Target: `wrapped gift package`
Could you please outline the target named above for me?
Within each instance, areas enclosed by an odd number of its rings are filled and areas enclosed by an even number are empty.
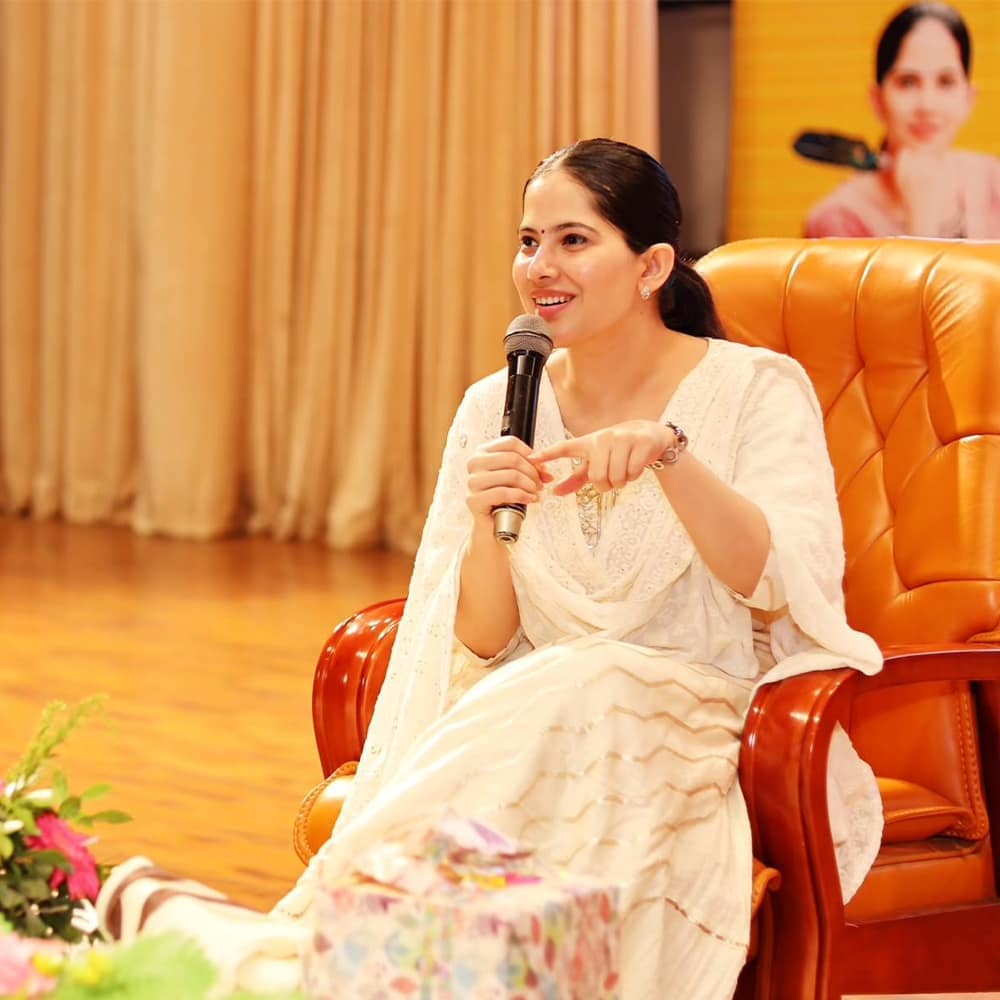
[[[304,957],[303,980],[309,997],[372,1000],[407,997],[431,1000],[606,1000],[618,997],[618,950],[620,933],[616,888],[545,869],[515,844],[477,824],[448,816],[425,833],[418,844],[382,844],[359,859],[350,879],[321,889],[314,911],[314,934]]]

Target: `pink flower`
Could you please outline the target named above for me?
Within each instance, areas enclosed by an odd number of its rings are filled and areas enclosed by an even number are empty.
[[[96,902],[100,887],[100,883],[95,862],[85,845],[87,838],[74,832],[66,823],[53,813],[44,813],[36,820],[41,834],[36,837],[25,838],[28,848],[57,851],[63,855],[73,867],[70,875],[58,868],[52,873],[49,884],[54,891],[67,881],[71,899],[78,900],[86,898]]]
[[[51,991],[56,985],[56,979],[40,973],[34,961],[35,955],[45,955],[56,956],[62,953],[62,947],[52,942],[44,942],[37,939],[23,938],[16,934],[0,934],[0,996],[20,996],[35,997]]]

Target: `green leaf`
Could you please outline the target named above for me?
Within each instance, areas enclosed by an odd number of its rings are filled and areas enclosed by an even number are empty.
[[[7,860],[13,855],[14,849],[14,845],[12,840],[8,835],[0,833],[0,858]]]
[[[21,907],[25,902],[24,896],[9,884],[5,882],[0,881],[0,906],[5,910],[11,910]]]
[[[37,836],[40,832],[37,825],[35,811],[30,804],[22,801],[17,803],[11,810],[11,818],[19,820],[24,824],[23,831],[27,836]]]
[[[69,923],[65,921],[61,921],[57,924],[49,924],[54,934],[50,935],[47,931],[45,936],[51,939],[53,936],[69,943],[74,944],[83,940],[83,934]]]
[[[112,824],[120,824],[132,821],[132,816],[124,812],[117,810],[106,810],[101,812],[88,815],[86,818],[88,825],[97,822],[102,822]]]
[[[58,814],[61,819],[68,821],[75,819],[80,814],[81,808],[81,801],[79,796],[70,796],[64,800],[58,810]]]
[[[43,851],[35,851],[30,856],[37,875],[41,873],[38,870],[40,866],[47,866],[50,871],[56,867],[68,872],[73,872],[73,865],[60,851],[54,850],[45,850]]]
[[[22,880],[20,884],[21,891],[27,899],[34,901],[41,901],[49,898],[51,890],[47,882],[39,878],[29,877]]]
[[[53,797],[51,804],[52,810],[59,811],[61,804],[69,797],[69,788],[67,779],[64,773],[60,770],[56,770],[53,775],[52,783]]]
[[[80,794],[81,801],[90,801],[105,796],[111,792],[112,786],[106,783],[100,783],[90,787]]]
[[[64,703],[56,701],[50,703],[43,709],[39,723],[24,755],[8,773],[8,781],[29,786],[33,784],[42,769],[53,757],[56,751],[82,722],[103,709],[107,696],[99,695],[85,699],[71,708]]]
[[[51,1000],[88,1000],[98,997],[114,1000],[203,1000],[218,978],[218,972],[194,942],[179,933],[173,932],[140,938],[128,946],[120,946],[105,953],[103,959],[85,955],[72,960]]]

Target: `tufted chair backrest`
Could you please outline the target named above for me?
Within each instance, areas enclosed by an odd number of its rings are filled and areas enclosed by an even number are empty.
[[[844,524],[847,563],[845,589],[849,620],[882,644],[1000,639],[1000,245],[914,240],[789,240],[752,240],[725,246],[704,258],[698,269],[710,281],[728,337],[795,356],[810,374],[822,406]]]
[[[810,374],[822,407],[844,525],[846,556],[845,595],[849,621],[885,646],[917,643],[1000,642],[1000,244],[901,239],[752,240],[724,246],[704,257],[697,267],[710,284],[729,338],[793,355]],[[855,709],[851,724],[852,738],[879,774],[914,781],[970,809],[970,817],[950,833],[978,839],[987,833],[974,746],[974,708],[966,685],[927,686],[906,693],[891,692]]]

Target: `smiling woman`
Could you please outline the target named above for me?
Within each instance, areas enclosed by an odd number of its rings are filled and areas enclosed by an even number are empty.
[[[973,110],[976,94],[970,79],[973,46],[967,26],[958,11],[943,3],[916,3],[898,12],[884,28],[876,50],[875,79],[869,92],[873,108],[886,129],[879,169],[847,181],[812,209],[806,224],[806,236],[875,236],[898,235],[990,239],[1000,237],[1000,160],[988,155],[952,149],[956,136]]]
[[[503,370],[470,386],[452,425],[403,616],[353,785],[336,827],[280,910],[324,923],[315,907],[349,876],[359,851],[427,824],[429,804],[443,804],[523,843],[554,867],[616,887],[621,925],[620,996],[721,1000],[731,997],[749,943],[751,837],[736,775],[740,733],[754,686],[835,661],[876,672],[881,658],[872,640],[848,628],[842,606],[843,542],[819,409],[808,376],[790,358],[724,340],[709,289],[676,255],[681,215],[676,191],[659,162],[640,149],[606,139],[589,139],[560,150],[541,162],[526,182],[513,277],[523,309],[546,318],[555,347],[542,374],[533,449],[500,431],[506,381]],[[862,829],[843,857],[843,891],[850,896],[874,855],[881,821],[874,779],[844,738],[838,753]],[[528,508],[516,546],[495,541],[491,510],[512,501]],[[471,938],[455,948],[471,963],[487,959]],[[327,922],[331,957],[340,952],[344,926]],[[606,497],[595,532],[592,499]]]

